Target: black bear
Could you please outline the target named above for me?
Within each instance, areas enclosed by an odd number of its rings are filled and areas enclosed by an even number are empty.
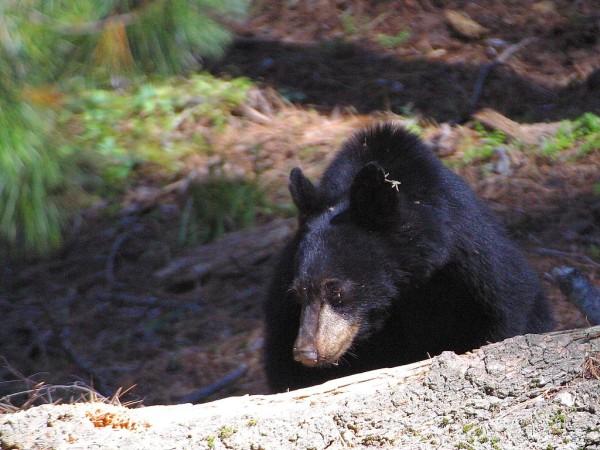
[[[345,143],[325,172],[318,186],[313,185],[297,167],[290,174],[290,192],[299,212],[299,229],[285,248],[278,263],[265,306],[265,368],[270,387],[274,392],[304,387],[354,373],[413,362],[448,350],[463,352],[515,335],[549,331],[553,326],[553,319],[537,278],[518,249],[509,239],[505,231],[462,179],[445,167],[420,139],[394,124],[381,124],[358,133]]]

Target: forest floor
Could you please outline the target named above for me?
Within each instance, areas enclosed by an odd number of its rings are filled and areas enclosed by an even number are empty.
[[[219,148],[219,165],[247,180],[258,180],[275,209],[257,214],[257,227],[290,215],[287,176],[292,167],[301,165],[309,177],[316,178],[341,142],[360,126],[382,119],[402,120],[433,143],[444,161],[463,176],[498,214],[540,275],[561,329],[586,326],[586,319],[566,301],[548,274],[553,267],[567,265],[581,269],[593,282],[600,283],[600,153],[593,143],[585,152],[578,135],[564,145],[548,146],[543,130],[520,125],[547,122],[557,137],[561,127],[553,122],[576,119],[588,111],[600,116],[600,19],[592,1],[486,2],[485,8],[472,1],[349,1],[280,2],[256,1],[251,19],[235,26],[238,37],[223,61],[209,65],[212,73],[219,76],[247,76],[259,84],[250,107],[231,117],[224,130],[210,135],[212,148]],[[0,305],[3,321],[0,331],[0,396],[33,389],[40,382],[65,385],[79,379],[105,394],[135,386],[122,400],[142,400],[144,404],[166,404],[179,402],[185,395],[231,376],[223,388],[200,399],[204,401],[231,395],[263,393],[267,391],[261,365],[262,332],[261,303],[273,262],[273,250],[241,267],[235,260],[216,272],[200,271],[196,278],[160,277],[161,269],[209,250],[200,244],[184,248],[175,244],[186,202],[187,181],[215,163],[215,156],[191,158],[179,181],[166,186],[149,175],[123,196],[119,205],[92,207],[71,225],[64,247],[49,259],[8,262],[0,271]],[[476,124],[471,115],[485,106],[515,121],[516,135],[499,135]],[[464,37],[448,23],[447,9],[461,10],[486,29],[477,37]],[[479,95],[474,93],[478,77],[503,51],[528,38],[521,48],[490,72]],[[538,136],[537,142],[521,143],[516,136]],[[10,399],[15,406],[27,399],[28,393]]]

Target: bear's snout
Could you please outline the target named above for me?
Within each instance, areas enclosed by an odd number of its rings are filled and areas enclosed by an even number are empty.
[[[329,304],[320,302],[312,302],[303,307],[300,320],[300,329],[293,348],[294,360],[308,367],[335,365],[351,345],[358,331],[359,326],[338,314]]]
[[[294,355],[294,359],[298,362],[310,367],[318,365],[318,354],[316,349],[309,344],[302,347],[294,347],[293,351]]]

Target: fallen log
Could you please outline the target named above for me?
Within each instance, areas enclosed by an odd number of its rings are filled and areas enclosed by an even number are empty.
[[[173,282],[194,281],[228,268],[235,267],[242,270],[247,266],[257,264],[272,256],[280,249],[282,244],[292,233],[296,223],[295,219],[283,219],[272,221],[264,225],[258,226],[249,231],[245,230],[229,233],[217,241],[207,244],[201,245],[190,250],[187,255],[173,260],[167,265],[154,273],[155,277]]]
[[[484,108],[473,114],[472,118],[480,122],[487,127],[500,131],[512,138],[528,145],[540,145],[545,139],[554,135],[558,130],[561,122],[529,124],[521,124],[514,121],[494,110],[488,108]]]
[[[276,449],[283,448],[314,449],[363,448],[367,447],[421,449],[438,448],[491,449],[600,448],[600,327],[515,337],[460,356],[447,352],[437,357],[405,366],[374,371],[334,380],[318,386],[276,395],[233,397],[202,405],[151,406],[134,409],[100,403],[88,403],[69,405],[46,405],[0,416],[0,448],[21,449],[62,448],[116,448],[139,449],[161,448],[252,449]]]

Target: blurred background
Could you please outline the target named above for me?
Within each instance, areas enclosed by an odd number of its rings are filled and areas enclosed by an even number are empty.
[[[465,177],[505,223],[541,276],[561,329],[588,325],[586,319],[566,300],[548,273],[558,265],[576,267],[595,284],[600,280],[600,13],[597,0],[483,1],[435,0],[170,0],[3,0],[0,4],[0,257],[0,410],[94,395],[146,404],[209,401],[223,396],[267,392],[261,366],[261,300],[277,250],[296,225],[287,187],[289,169],[299,165],[313,178],[319,175],[341,142],[357,128],[379,120],[396,120],[428,141],[446,164]]]

